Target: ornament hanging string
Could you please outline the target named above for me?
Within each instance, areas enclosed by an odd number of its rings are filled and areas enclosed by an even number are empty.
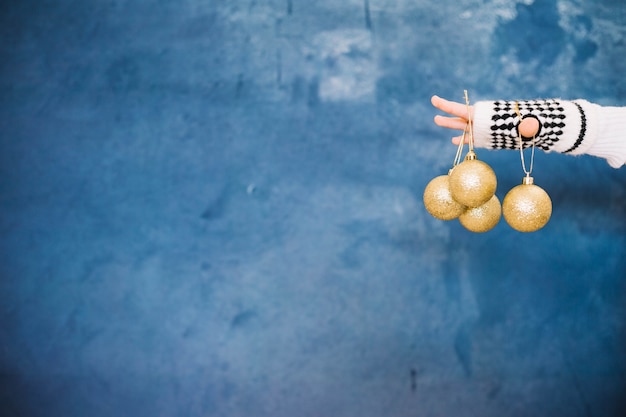
[[[473,141],[472,124],[470,108],[468,95],[467,90],[464,90],[464,95],[467,109],[468,113],[468,120],[466,124],[460,141],[458,146],[456,155],[453,164],[453,168],[461,162],[462,158],[462,154],[465,142],[469,135],[469,151],[473,151]]]
[[[467,90],[464,90],[464,94],[467,111],[467,124],[466,128],[469,132],[469,152],[473,152],[474,145],[473,128],[473,123],[470,105],[468,94]],[[463,140],[464,142],[465,136],[465,130],[464,133]]]
[[[524,155],[523,150],[522,142],[522,138],[521,134],[519,130],[519,125],[523,120],[520,112],[519,107],[518,101],[515,101],[515,111],[519,119],[518,130],[519,147],[522,166],[523,170],[526,175],[526,177],[530,177],[532,172],[534,163],[535,143],[535,135],[533,135],[532,142],[530,165],[530,169],[528,171],[526,168]]]
[[[469,125],[469,123],[466,123],[463,133],[462,137],[459,143],[456,154],[453,164],[453,168],[458,165],[461,161],[462,157],[462,153],[467,134]]]

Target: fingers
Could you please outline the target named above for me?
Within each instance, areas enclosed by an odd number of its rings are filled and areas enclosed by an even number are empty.
[[[467,119],[447,117],[439,115],[436,115],[434,119],[435,124],[441,127],[460,130],[464,130],[467,124]]]
[[[456,145],[458,145],[463,138],[463,136],[456,136],[452,138],[452,143]],[[469,137],[467,136],[466,135],[464,143],[467,144],[469,143]]]
[[[432,105],[438,109],[453,116],[467,120],[468,116],[467,106],[464,104],[447,100],[444,99],[438,96],[434,95],[431,99]],[[470,111],[473,111],[473,106],[470,106]]]
[[[435,95],[430,99],[433,106],[442,111],[449,114],[449,116],[436,115],[434,119],[435,124],[442,127],[458,130],[465,131],[468,121],[468,110],[465,104],[449,101]],[[469,138],[465,135],[452,137],[452,143],[458,145],[461,140],[465,139],[465,143],[468,143]],[[470,111],[473,117],[473,106],[470,106]]]

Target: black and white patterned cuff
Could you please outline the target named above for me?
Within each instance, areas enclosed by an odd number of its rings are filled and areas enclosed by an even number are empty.
[[[572,101],[556,99],[544,99],[540,100],[518,100],[519,111],[523,119],[527,117],[534,117],[539,121],[540,127],[535,139],[535,147],[548,152],[552,151],[574,155],[586,153],[593,144],[597,127],[595,105],[584,100],[576,100]],[[480,101],[474,104],[474,140],[477,147],[496,149],[519,149],[518,127],[520,120],[515,109],[515,101]],[[533,138],[522,137],[522,146],[526,148],[532,146]]]

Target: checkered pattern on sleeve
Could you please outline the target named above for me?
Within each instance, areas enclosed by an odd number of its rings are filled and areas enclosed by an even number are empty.
[[[535,139],[535,146],[546,151],[551,150],[557,142],[563,139],[564,131],[567,120],[566,110],[562,102],[557,99],[548,99],[544,100],[532,100],[518,101],[519,110],[522,118],[531,117],[538,118],[540,125],[540,129]],[[519,149],[518,127],[520,120],[516,113],[514,101],[493,101],[490,131],[490,147],[494,149]],[[522,146],[526,148],[532,145],[532,138],[522,137]]]

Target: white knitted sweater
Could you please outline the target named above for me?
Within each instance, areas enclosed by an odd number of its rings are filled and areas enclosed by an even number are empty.
[[[523,119],[527,117],[535,117],[540,123],[540,128],[535,140],[535,145],[547,152],[552,151],[574,155],[587,154],[606,159],[611,167],[618,168],[626,164],[626,107],[612,107],[602,106],[583,100],[542,99],[518,101],[519,111]],[[515,101],[479,101],[474,104],[474,142],[477,147],[496,149],[519,149],[519,138],[517,128],[520,120],[515,109]],[[532,145],[533,138],[522,138],[523,147],[528,147]]]

